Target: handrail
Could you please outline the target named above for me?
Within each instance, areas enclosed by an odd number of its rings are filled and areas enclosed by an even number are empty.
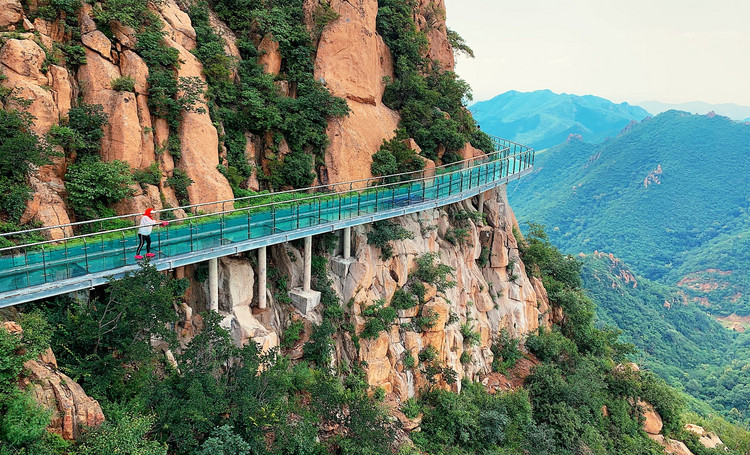
[[[327,193],[310,194],[309,196],[293,200],[281,201],[273,201],[265,204],[243,207],[206,214],[192,216],[174,221],[176,224],[241,212],[260,209],[268,207],[291,204],[298,204],[302,202],[360,192],[376,191],[384,188],[409,185],[430,178],[438,178],[437,173],[435,176],[425,177],[379,185],[377,188],[369,187],[358,190],[346,190]],[[9,251],[41,246],[50,244],[63,243],[74,240],[85,239],[92,237],[103,236],[117,233],[137,230],[141,226],[129,226],[125,227],[71,236],[60,239],[52,239],[0,248],[0,255]],[[480,161],[480,165],[493,161],[492,156],[505,151],[501,150],[492,154],[475,157],[441,167],[452,166],[471,161]],[[534,150],[529,148],[528,150],[503,157],[504,161],[527,155]],[[463,167],[440,175],[440,177],[450,176],[468,169]],[[383,179],[391,177],[415,173],[415,172],[389,175],[381,177]],[[268,193],[260,196],[276,195],[281,193]],[[335,184],[339,186],[349,182]],[[221,201],[205,204],[217,204]],[[416,173],[423,173],[426,171],[422,170]],[[228,200],[224,202],[231,202],[236,200]],[[365,181],[374,179],[361,179]],[[91,220],[95,222],[102,220]],[[31,232],[32,230],[20,232]]]
[[[234,203],[248,201],[256,198],[308,192],[316,190],[333,188],[349,184],[351,191],[354,184],[363,182],[382,181],[396,177],[415,174],[424,174],[425,170],[420,170],[342,182],[299,189],[287,190],[279,192],[259,194],[237,198],[188,205],[154,211],[156,213],[174,212],[180,210],[192,209],[219,204],[223,206],[228,202]],[[6,233],[0,233],[0,238],[10,237],[16,235],[55,230],[58,229],[63,231],[64,238],[53,240],[57,242],[71,239],[80,238],[81,236],[69,236],[65,234],[65,228],[102,223],[106,221],[120,220],[140,216],[140,213],[109,217],[51,226],[47,226],[25,230]],[[430,169],[435,172],[479,159],[489,158],[510,151],[508,146],[483,156],[473,157],[443,165]],[[506,157],[512,157],[534,150],[529,147],[498,137],[490,136],[496,144],[507,143],[522,147],[522,150]],[[26,243],[0,249],[0,254],[5,250],[27,246]],[[91,234],[101,234],[111,232],[117,232],[118,230],[99,231]],[[339,194],[336,192],[328,194]],[[402,184],[407,182],[402,180]]]

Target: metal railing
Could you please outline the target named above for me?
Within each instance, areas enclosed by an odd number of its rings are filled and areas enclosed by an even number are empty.
[[[293,230],[357,217],[397,207],[416,204],[431,199],[437,200],[520,173],[533,165],[534,149],[499,139],[497,144],[506,146],[493,153],[430,169],[288,191],[255,195],[241,198],[197,204],[159,211],[181,210],[199,214],[175,220],[164,229],[156,229],[154,246],[161,256],[173,256]],[[138,225],[68,236],[61,239],[25,243],[0,249],[0,292],[28,287],[119,268],[136,263],[132,256],[135,250]],[[4,234],[8,236],[84,226],[141,216],[134,214]],[[219,205],[222,209],[214,213],[201,214],[199,208]],[[393,183],[384,183],[393,179],[401,180]]]

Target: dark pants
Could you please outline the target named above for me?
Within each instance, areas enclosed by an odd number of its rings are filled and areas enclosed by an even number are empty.
[[[137,250],[136,255],[140,255],[142,249],[145,242],[147,254],[148,253],[150,253],[151,241],[150,235],[146,235],[138,234],[139,243],[138,246]]]

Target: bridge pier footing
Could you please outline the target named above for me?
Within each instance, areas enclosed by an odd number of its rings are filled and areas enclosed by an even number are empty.
[[[218,258],[213,258],[208,261],[209,275],[209,310],[213,311],[218,312]]]
[[[265,309],[267,305],[267,256],[266,246],[258,248],[258,307],[261,309]]]

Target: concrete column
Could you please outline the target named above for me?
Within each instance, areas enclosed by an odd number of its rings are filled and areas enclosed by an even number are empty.
[[[304,252],[304,265],[303,288],[303,292],[309,292],[311,289],[311,274],[312,252],[312,236],[305,237]]]
[[[481,213],[483,213],[483,209],[485,200],[485,194],[483,193],[479,193],[478,198],[478,211]]]
[[[215,258],[208,261],[209,273],[209,310],[218,312],[218,259]]]
[[[351,227],[347,227],[343,229],[343,258],[348,260],[351,256]]]
[[[258,305],[260,309],[266,309],[266,300],[267,294],[266,290],[267,284],[267,256],[266,245],[258,249]]]

